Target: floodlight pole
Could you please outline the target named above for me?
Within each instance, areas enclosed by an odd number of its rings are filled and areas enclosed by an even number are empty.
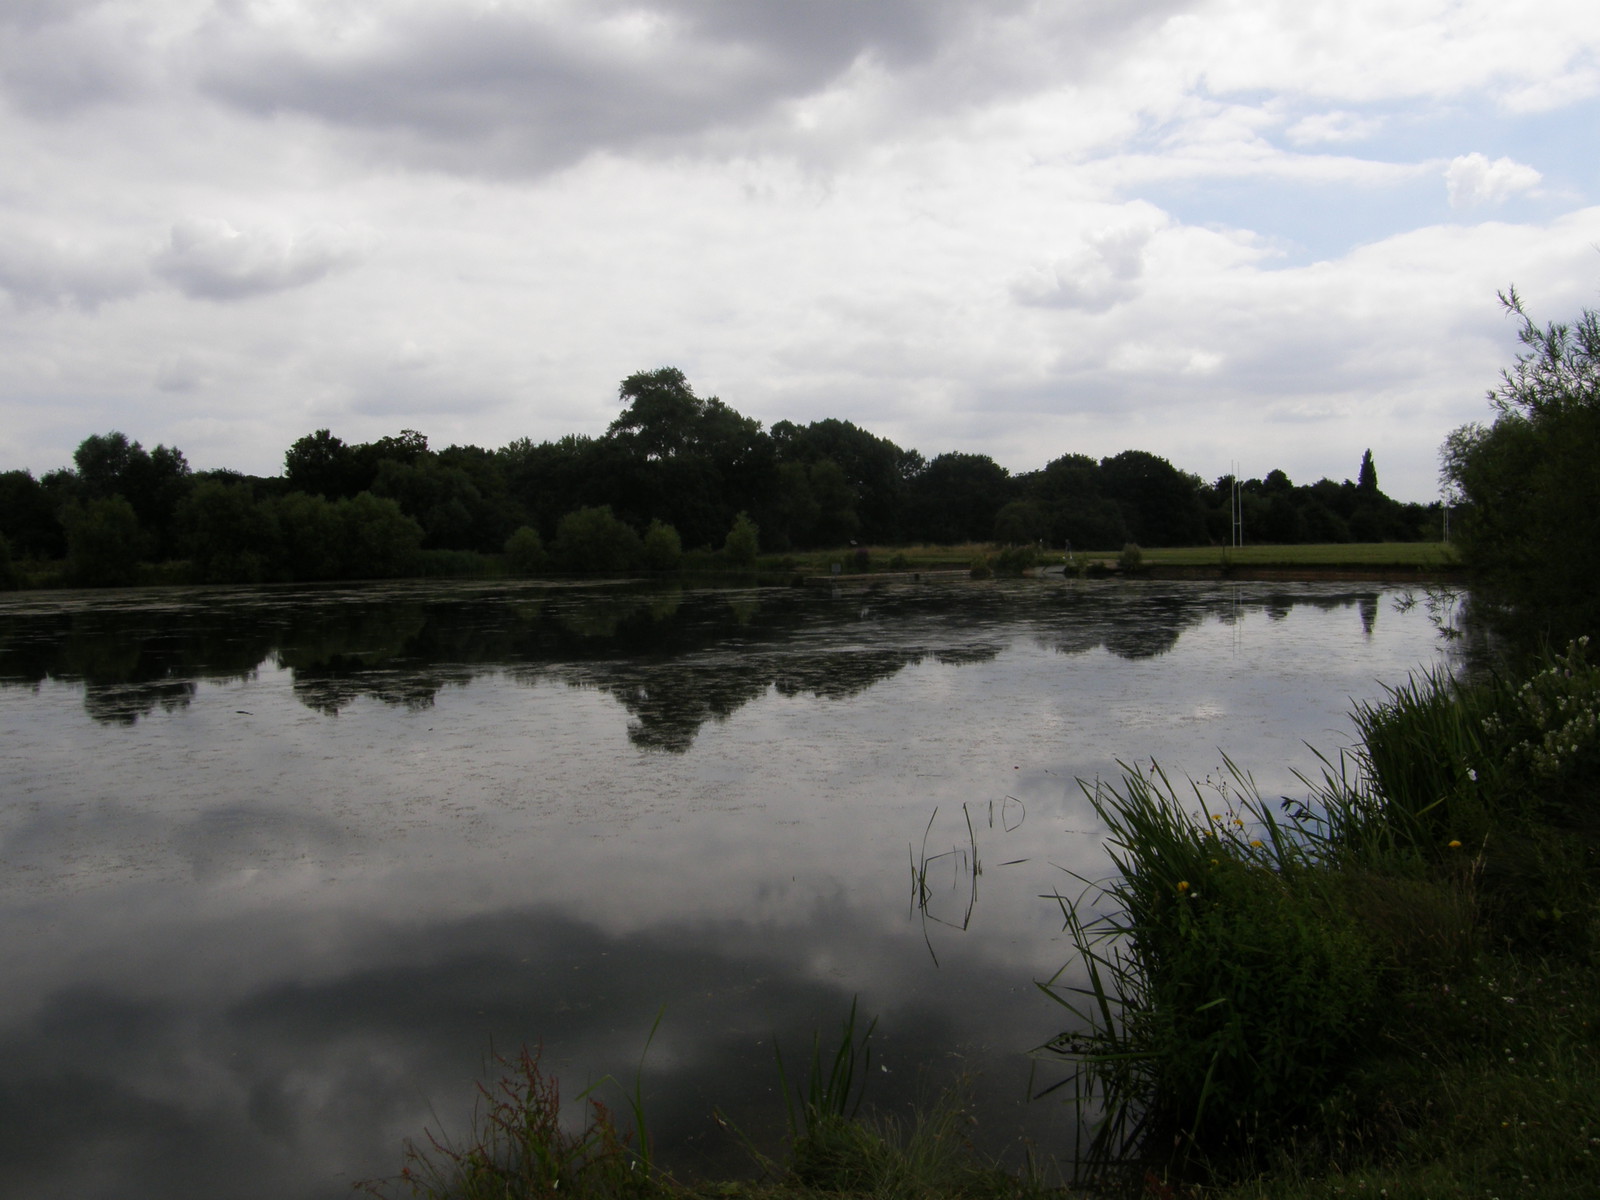
[[[1232,485],[1230,491],[1230,522],[1233,546],[1237,548],[1242,546],[1242,486],[1239,477],[1238,463],[1234,463],[1232,473]]]

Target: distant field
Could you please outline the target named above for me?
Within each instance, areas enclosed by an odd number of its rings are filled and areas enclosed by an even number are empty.
[[[1143,550],[1144,561],[1150,565],[1217,565],[1225,563],[1242,566],[1287,566],[1418,567],[1455,565],[1459,562],[1454,547],[1448,543],[1402,543],[1396,542],[1289,545],[1249,545],[1241,547],[1197,547]],[[1090,555],[1111,558],[1115,555]]]
[[[1447,543],[1348,543],[1293,545],[1250,545],[1233,549],[1213,546],[1143,549],[1144,564],[1151,566],[1216,566],[1285,567],[1418,568],[1448,566],[1458,563],[1454,548]],[[996,551],[992,545],[969,544],[956,546],[867,547],[869,571],[965,568]],[[784,556],[762,555],[761,566],[767,570],[792,570],[807,574],[828,574],[835,562],[847,573],[854,570],[857,550],[849,548],[826,551],[807,551]],[[1076,559],[1115,564],[1118,551],[1087,551],[1077,553]],[[1041,555],[1040,565],[1060,565],[1064,555],[1055,549]]]

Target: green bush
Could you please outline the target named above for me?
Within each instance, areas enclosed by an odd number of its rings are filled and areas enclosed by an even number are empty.
[[[645,568],[654,571],[671,571],[679,568],[683,556],[680,536],[674,526],[658,520],[652,520],[642,539],[642,558]]]
[[[1377,848],[1437,865],[1472,858],[1481,876],[1480,897],[1486,921],[1497,934],[1533,946],[1574,951],[1600,946],[1600,903],[1595,899],[1600,870],[1593,847],[1600,838],[1600,811],[1594,803],[1593,781],[1600,772],[1600,669],[1587,662],[1587,637],[1544,657],[1524,679],[1493,676],[1467,684],[1434,674],[1390,690],[1386,701],[1357,707],[1359,787],[1345,787],[1340,812],[1352,814],[1339,833],[1343,844],[1370,857]]]
[[[989,559],[984,556],[975,556],[971,561],[969,572],[970,578],[977,580],[984,580],[992,578],[994,574],[994,570]]]
[[[527,576],[537,573],[543,567],[546,557],[542,540],[537,530],[525,525],[515,530],[508,538],[504,546],[507,568],[512,575]]]
[[[743,569],[754,568],[759,548],[759,528],[746,513],[741,512],[736,517],[726,537],[722,551],[724,558],[730,565]]]
[[[608,506],[583,508],[567,514],[559,521],[553,551],[555,559],[564,570],[582,573],[621,573],[636,569],[641,561],[642,547],[637,533],[617,517]]]
[[[1130,542],[1124,544],[1118,559],[1118,566],[1125,573],[1135,573],[1143,569],[1143,553],[1141,547],[1135,543]]]
[[[1020,576],[1026,571],[1035,568],[1038,562],[1038,553],[1035,547],[1030,545],[1007,546],[998,552],[994,558],[994,571],[997,575]]]

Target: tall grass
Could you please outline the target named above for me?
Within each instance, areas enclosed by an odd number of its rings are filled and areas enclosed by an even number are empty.
[[[559,1082],[543,1072],[537,1051],[524,1047],[515,1057],[495,1056],[500,1073],[495,1083],[478,1083],[478,1100],[469,1135],[458,1140],[429,1131],[423,1143],[406,1142],[402,1167],[397,1177],[359,1182],[356,1188],[376,1197],[420,1197],[436,1200],[504,1200],[515,1197],[570,1195],[601,1198],[672,1195],[671,1181],[652,1170],[637,1093],[634,1098],[636,1131],[620,1130],[610,1109],[587,1090],[587,1122],[576,1131],[562,1124]]]
[[[1214,1183],[1248,1176],[1292,1149],[1297,1166],[1336,1170],[1415,1148],[1446,1102],[1429,1087],[1448,1062],[1461,1097],[1461,1079],[1517,1058],[1494,1031],[1510,992],[1485,1008],[1483,979],[1568,980],[1591,977],[1600,940],[1600,811],[1593,782],[1600,764],[1600,677],[1579,642],[1527,673],[1462,684],[1441,675],[1422,676],[1355,712],[1361,743],[1308,781],[1305,800],[1265,803],[1246,774],[1229,764],[1222,778],[1179,789],[1159,770],[1125,769],[1118,786],[1090,788],[1090,800],[1108,829],[1114,876],[1061,901],[1082,979],[1061,973],[1044,987],[1072,1013],[1074,1030],[1051,1045],[1076,1066],[1070,1082],[1076,1102],[1098,1123],[1082,1172],[1103,1185],[1152,1176]],[[1600,1082],[1595,1056],[1573,1061],[1571,1044],[1548,1044],[1549,1078]],[[1563,1173],[1546,1162],[1548,1186],[1560,1188]],[[1441,1044],[1437,1028],[1456,1029],[1460,1039]]]

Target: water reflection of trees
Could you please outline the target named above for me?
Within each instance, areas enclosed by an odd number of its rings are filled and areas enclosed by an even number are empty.
[[[1231,625],[1250,612],[1264,613],[1271,621],[1284,620],[1296,606],[1329,612],[1356,607],[1366,634],[1371,635],[1380,593],[1284,591],[1250,592],[1238,587],[1225,590],[1213,589],[1178,591],[1150,589],[1140,593],[1124,593],[1111,604],[1107,593],[1082,592],[1057,606],[1045,629],[1035,635],[1040,642],[1062,654],[1075,655],[1101,649],[1121,658],[1132,660],[1156,657],[1173,649],[1184,632],[1214,619]]]
[[[160,708],[172,712],[189,704],[200,682],[246,679],[264,663],[289,671],[294,696],[313,710],[332,716],[363,698],[420,711],[433,704],[439,692],[493,669],[530,683],[549,680],[605,692],[628,711],[633,744],[652,750],[685,752],[708,721],[721,721],[765,694],[849,698],[925,658],[952,667],[988,662],[1020,636],[1070,656],[1100,650],[1127,660],[1148,659],[1170,651],[1186,631],[1213,619],[1231,623],[1252,610],[1279,620],[1298,605],[1328,611],[1354,607],[1369,635],[1376,619],[1377,590],[1334,592],[1296,588],[1086,585],[1066,584],[875,586],[837,595],[804,589],[706,590],[631,586],[437,585],[185,593],[102,608],[72,606],[0,617],[0,685],[34,685],[46,679],[83,682],[86,711],[98,721],[129,723]]]
[[[739,708],[772,690],[788,698],[807,694],[826,699],[843,699],[860,693],[923,657],[915,653],[891,651],[842,651],[813,654],[799,661],[765,655],[734,661],[712,660],[638,665],[618,664],[565,673],[567,682],[577,685],[588,683],[618,700],[633,719],[628,731],[629,740],[641,748],[679,752],[688,751],[704,723],[728,719]]]
[[[255,616],[221,611],[204,620],[185,606],[146,610],[122,608],[100,610],[67,606],[57,610],[0,618],[0,686],[36,686],[48,680],[83,684],[85,709],[96,721],[129,725],[159,708],[169,713],[189,705],[201,680],[223,682],[248,679],[271,650],[272,635]]]

